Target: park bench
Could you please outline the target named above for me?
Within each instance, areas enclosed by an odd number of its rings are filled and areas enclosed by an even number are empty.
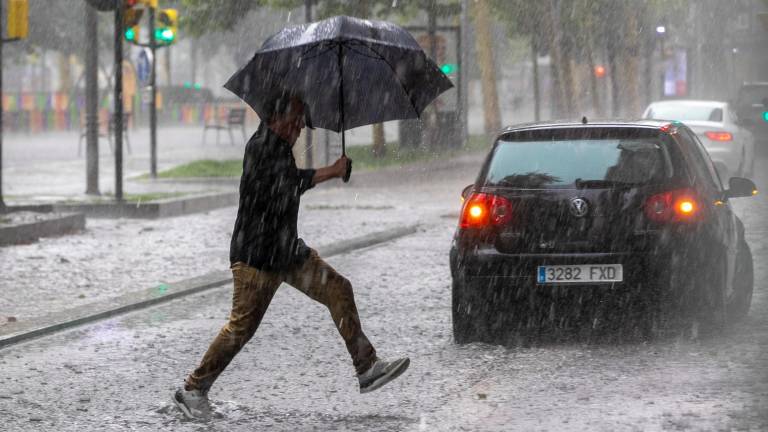
[[[114,148],[112,138],[114,135],[115,123],[114,115],[110,114],[107,127],[107,131],[105,132],[102,124],[100,121],[98,127],[98,137],[102,138],[106,137],[108,141],[110,149],[114,155]],[[130,155],[131,151],[130,142],[128,132],[128,126],[131,113],[123,113],[123,123],[122,125],[124,141],[126,144],[127,151]],[[85,115],[80,116],[80,135],[78,145],[78,156],[80,156],[82,152],[82,143],[87,134],[87,129],[85,123]]]
[[[227,111],[225,118],[215,118],[211,123],[205,123],[203,137],[203,146],[206,142],[207,129],[216,129],[216,144],[219,145],[220,131],[223,130],[227,130],[230,138],[230,143],[234,145],[233,129],[240,129],[244,142],[246,139],[245,122],[246,110],[243,108],[232,108]]]

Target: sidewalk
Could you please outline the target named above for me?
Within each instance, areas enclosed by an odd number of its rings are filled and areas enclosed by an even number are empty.
[[[205,213],[159,220],[90,219],[83,234],[44,239],[35,244],[2,248],[0,264],[0,326],[11,317],[19,322],[33,319],[55,312],[228,268],[228,248],[237,208],[229,207]],[[338,182],[309,191],[303,198],[299,221],[299,233],[310,246],[327,246],[342,240],[396,227],[421,223],[428,224],[443,215],[458,212],[460,190],[473,180],[483,155],[476,155],[457,162],[411,166],[401,170],[388,169],[376,174],[375,185],[368,181],[347,185]]]
[[[86,177],[85,156],[85,139],[82,143],[82,153],[78,156],[79,132],[55,132],[35,135],[11,134],[4,139],[3,191],[6,201],[12,204],[67,199],[84,199]],[[232,145],[226,132],[222,137],[220,144],[216,144],[215,131],[208,131],[207,144],[203,145],[203,127],[163,127],[158,129],[157,145],[158,149],[158,172],[177,165],[200,159],[242,159],[245,143],[239,131],[234,133],[235,141]],[[225,186],[211,184],[200,190],[200,185],[191,186],[180,183],[174,185],[135,181],[131,179],[150,171],[149,131],[143,128],[129,131],[131,153],[125,141],[123,145],[124,194],[142,194],[160,192],[207,192],[230,189]],[[105,138],[100,140],[99,175],[99,189],[102,194],[113,194],[115,189],[115,166],[114,157]],[[347,132],[348,144],[353,146],[370,143],[370,128],[363,127]],[[394,123],[387,128],[387,140],[396,140],[396,128]],[[324,143],[322,134],[315,133],[315,146]],[[337,146],[338,137],[331,133],[331,143]],[[255,125],[247,129],[247,137],[255,131]],[[304,138],[300,137],[299,144],[304,145]]]

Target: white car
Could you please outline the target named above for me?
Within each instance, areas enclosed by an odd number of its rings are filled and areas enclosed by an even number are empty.
[[[737,124],[735,114],[731,106],[727,102],[691,100],[671,100],[654,102],[647,107],[643,115],[644,119],[650,119],[680,121],[687,125],[696,135],[708,152],[724,183],[727,184],[729,177],[752,177],[754,169],[755,147],[753,136],[751,132]]]

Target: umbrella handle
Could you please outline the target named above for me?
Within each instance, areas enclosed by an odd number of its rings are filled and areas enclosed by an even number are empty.
[[[352,170],[352,160],[348,159],[347,158],[346,165],[346,172],[342,179],[344,183],[348,182],[350,178]]]

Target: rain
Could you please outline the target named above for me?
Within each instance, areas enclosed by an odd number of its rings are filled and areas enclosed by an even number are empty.
[[[768,431],[768,241],[768,0],[0,0],[0,429],[11,431],[171,430],[382,431]]]

